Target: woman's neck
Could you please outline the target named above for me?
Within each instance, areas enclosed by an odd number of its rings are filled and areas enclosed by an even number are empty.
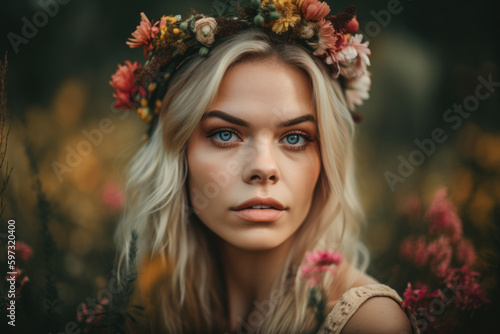
[[[259,310],[258,319],[264,319],[269,314],[263,314],[266,309],[265,307],[258,307],[258,305],[269,305],[272,285],[279,275],[286,258],[289,252],[293,240],[290,238],[282,244],[270,250],[256,251],[251,251],[238,248],[220,239],[219,246],[226,285],[227,299],[230,332],[236,332],[238,326],[241,322],[247,326],[250,325],[248,317],[254,308]]]

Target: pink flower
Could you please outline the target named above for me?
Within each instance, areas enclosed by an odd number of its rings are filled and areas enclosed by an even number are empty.
[[[304,14],[305,20],[309,21],[311,20],[318,21],[324,18],[330,11],[330,7],[326,3],[315,0],[305,0],[302,5],[301,8],[302,13]]]
[[[217,23],[214,17],[206,17],[205,18],[199,19],[195,22],[196,35],[196,39],[204,45],[209,46],[213,43],[215,39],[214,35],[217,28]]]
[[[347,79],[353,79],[365,74],[367,71],[367,67],[371,64],[368,56],[372,53],[368,47],[369,41],[361,43],[363,37],[362,34],[356,34],[355,36],[351,36],[347,43],[343,45],[340,49],[333,52],[329,51],[325,61],[328,64],[333,64],[335,67],[334,76],[335,80],[340,75]]]
[[[335,267],[342,262],[342,255],[335,251],[327,251],[317,250],[313,252],[307,252],[305,256],[306,262],[301,270],[301,277],[309,281],[309,285],[312,287],[319,283],[322,279],[324,273],[328,271],[332,273],[332,274],[336,274]]]
[[[111,211],[116,211],[122,208],[124,200],[124,196],[121,187],[117,184],[113,182],[109,182],[104,185],[101,194],[103,202],[107,208]]]
[[[429,222],[430,226],[430,232],[434,234],[446,234],[450,236],[452,242],[457,242],[462,235],[462,224],[460,219],[456,213],[452,204],[446,199],[447,195],[447,188],[445,187],[438,190],[435,195],[431,205],[425,215]]]
[[[87,304],[83,303],[80,304],[77,311],[77,322],[87,324],[83,331],[84,332],[88,332],[92,326],[96,325],[96,328],[104,322],[105,312],[105,307],[109,304],[109,300],[105,296],[97,305],[95,302]]]
[[[151,23],[145,14],[141,11],[141,21],[135,32],[132,33],[133,38],[129,38],[129,40],[125,43],[132,48],[138,48],[143,47],[147,50],[152,50],[153,48],[151,41],[159,31],[159,27],[158,26],[159,22],[156,22],[152,27]]]
[[[17,241],[19,242],[16,242],[15,249],[16,256],[23,261],[28,261],[31,257],[33,252],[31,248],[26,243]]]
[[[447,288],[456,294],[455,303],[456,306],[463,310],[472,310],[477,309],[484,304],[488,303],[489,301],[485,296],[481,286],[476,282],[479,276],[479,272],[470,271],[466,265],[461,268],[448,269],[446,273],[444,282]]]
[[[313,42],[308,42],[309,45],[315,49],[314,55],[319,56],[324,55],[327,50],[334,49],[336,48],[336,44],[338,39],[331,22],[326,20],[322,20],[320,24],[318,35],[318,42],[312,43]]]
[[[410,194],[409,196],[405,197],[402,201],[398,203],[398,212],[401,214],[411,218],[420,216],[422,212],[422,203],[419,197],[415,194]]]
[[[429,254],[427,250],[427,246],[424,235],[417,239],[409,237],[404,240],[401,245],[400,251],[402,256],[416,264],[418,266],[423,266],[427,264],[429,258]]]
[[[425,285],[418,289],[412,289],[411,283],[408,283],[407,288],[404,293],[404,299],[402,305],[403,309],[407,311],[412,314],[416,314],[418,309],[423,307],[427,307],[430,302],[435,299],[441,297],[441,291],[438,289],[431,293]]]
[[[453,251],[450,242],[449,238],[442,236],[438,239],[434,240],[427,245],[427,251],[429,258],[429,264],[432,270],[436,273],[441,276],[443,275],[446,269],[448,269],[452,257]]]
[[[369,92],[371,85],[370,73],[366,72],[365,74],[356,78],[352,80],[348,80],[346,83],[345,94],[347,104],[349,109],[353,111],[355,110],[355,106],[359,106],[363,104],[363,100],[369,99]]]
[[[141,68],[141,66],[137,61],[132,64],[127,60],[124,65],[118,64],[118,68],[115,74],[111,78],[110,84],[115,90],[113,97],[117,99],[114,108],[125,110],[135,109],[139,103],[136,99],[137,92],[142,96],[146,96],[146,91],[143,87],[135,85],[135,71]]]
[[[458,261],[462,264],[469,266],[473,264],[475,261],[476,256],[474,247],[470,242],[470,241],[465,239],[461,239],[457,244],[456,249],[456,255],[457,261]]]

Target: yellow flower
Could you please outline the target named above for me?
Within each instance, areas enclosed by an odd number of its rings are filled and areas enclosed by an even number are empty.
[[[260,5],[263,7],[271,4],[275,6],[276,10],[280,15],[280,19],[264,23],[264,26],[271,28],[275,33],[279,34],[288,31],[292,27],[299,23],[301,19],[301,12],[300,8],[304,0],[263,0]]]

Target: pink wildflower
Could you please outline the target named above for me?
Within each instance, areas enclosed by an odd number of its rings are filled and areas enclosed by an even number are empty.
[[[132,64],[131,62],[127,60],[124,65],[118,64],[118,68],[115,74],[111,78],[110,84],[115,90],[113,97],[117,99],[116,103],[114,105],[115,108],[125,110],[130,110],[136,108],[138,103],[136,100],[136,94],[138,93],[142,96],[146,96],[146,91],[143,87],[135,85],[135,71],[141,68],[141,66],[137,61]]]
[[[22,242],[16,242],[16,248],[15,253],[16,251],[16,256],[23,261],[28,261],[31,257],[33,252],[31,248],[26,243]]]
[[[335,251],[329,251],[315,250],[317,251],[305,253],[306,264],[301,268],[301,275],[303,279],[309,280],[309,285],[312,287],[319,283],[322,279],[324,273],[328,271],[332,273],[332,274],[336,274],[335,267],[342,262],[342,255]]]
[[[132,48],[138,48],[143,47],[147,50],[152,50],[153,46],[151,43],[151,39],[155,37],[155,35],[160,31],[158,26],[159,22],[156,22],[152,27],[151,23],[145,14],[141,11],[141,21],[135,32],[132,33],[133,38],[128,39],[130,40],[125,43]]]
[[[447,288],[456,293],[456,297],[455,302],[456,306],[463,310],[473,310],[477,309],[484,304],[490,302],[485,296],[483,291],[477,281],[479,277],[479,272],[471,271],[465,265],[460,268],[448,269],[445,275],[445,283]]]
[[[456,255],[457,261],[463,264],[468,266],[472,265],[475,261],[476,256],[475,252],[474,247],[469,240],[465,239],[459,239],[461,240],[457,243],[456,250]]]
[[[117,183],[113,182],[109,182],[104,185],[101,194],[103,202],[108,209],[113,212],[118,210],[122,208],[124,200],[124,196],[121,187]]]
[[[95,304],[95,302],[90,304],[81,303],[78,308],[77,313],[77,322],[87,324],[83,331],[88,332],[93,325],[100,325],[104,322],[105,306],[109,305],[109,301],[105,296],[99,303]]]
[[[335,32],[331,22],[326,20],[322,20],[320,24],[318,35],[318,42],[314,43],[308,42],[309,45],[315,48],[314,55],[319,56],[324,55],[327,50],[332,50],[336,49],[336,45],[338,38]]]
[[[462,235],[462,224],[451,202],[446,199],[447,195],[447,188],[445,187],[438,190],[435,195],[431,205],[425,215],[429,222],[430,226],[429,231],[434,234],[446,234],[450,236],[453,243],[458,241]]]
[[[432,270],[439,275],[443,275],[446,269],[448,269],[449,265],[451,261],[453,251],[450,242],[449,238],[442,236],[438,239],[434,240],[427,245],[427,251],[429,258],[429,264]]]
[[[407,238],[402,242],[400,250],[402,256],[408,260],[414,263],[418,266],[423,266],[427,264],[429,257],[429,253],[427,249],[426,241],[424,236],[421,236],[417,239],[410,237]]]
[[[425,285],[418,289],[412,289],[411,283],[408,283],[407,288],[404,293],[404,299],[402,303],[402,307],[410,313],[415,314],[417,309],[421,307],[427,306],[432,299],[440,298],[442,292],[438,289],[431,293]]]
[[[301,8],[302,13],[304,14],[305,20],[309,21],[313,20],[318,21],[324,18],[330,12],[330,8],[328,4],[317,0],[305,0],[302,5]]]

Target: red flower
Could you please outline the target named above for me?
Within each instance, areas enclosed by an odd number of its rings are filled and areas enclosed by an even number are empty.
[[[447,188],[445,187],[437,191],[430,207],[426,213],[426,217],[430,225],[429,231],[434,234],[446,234],[450,236],[453,243],[457,242],[462,235],[462,224],[451,202],[446,199],[447,195]]]
[[[152,27],[151,23],[145,14],[141,11],[141,21],[135,32],[132,33],[133,38],[129,38],[129,40],[125,43],[132,48],[138,48],[143,47],[147,50],[152,50],[153,48],[151,41],[160,30],[158,26],[160,22],[156,22]]]
[[[26,243],[22,242],[16,242],[16,249],[15,251],[17,256],[22,260],[26,262],[27,261],[31,258],[33,252],[31,248]]]
[[[127,110],[135,109],[138,105],[136,95],[140,93],[141,97],[146,95],[146,90],[141,86],[137,86],[134,84],[135,80],[135,71],[141,68],[141,65],[137,61],[132,64],[131,62],[127,60],[124,65],[118,64],[118,68],[115,74],[111,78],[110,84],[115,90],[113,97],[117,99],[114,107],[118,109]]]
[[[113,182],[109,182],[104,185],[101,195],[103,202],[107,208],[111,211],[116,211],[122,208],[124,200],[123,192],[119,184]]]
[[[324,18],[330,11],[330,7],[326,3],[315,0],[305,0],[301,6],[301,10],[306,20],[309,21],[311,20],[318,21]]]
[[[354,33],[358,31],[359,29],[359,23],[356,18],[356,15],[354,15],[354,16],[348,24],[347,26],[348,30],[350,33]]]
[[[334,268],[342,262],[342,255],[335,251],[327,251],[317,250],[314,252],[308,252],[305,256],[306,262],[301,270],[301,275],[303,279],[309,280],[309,285],[312,287],[319,283],[322,279],[324,273],[329,271],[333,274],[337,274]]]

